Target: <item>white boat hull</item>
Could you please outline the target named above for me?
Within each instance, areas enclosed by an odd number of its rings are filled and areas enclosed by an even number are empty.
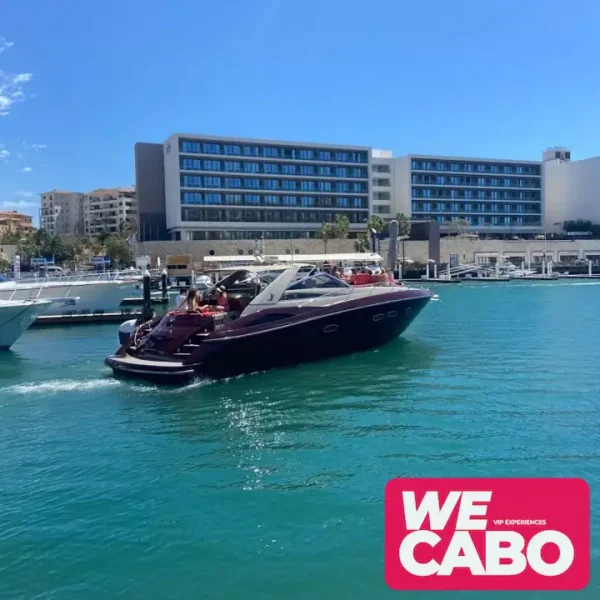
[[[29,328],[39,314],[45,311],[49,305],[47,302],[0,302],[0,350],[8,350],[19,338],[23,332]]]
[[[71,300],[72,307],[67,306],[63,303],[48,304],[43,314],[50,315],[62,315],[66,310],[114,312],[120,310],[120,304],[125,297],[139,296],[135,282],[115,281],[104,281],[102,282],[82,282],[62,283],[58,282],[28,283],[20,283],[10,282],[0,283],[0,301],[13,301],[53,299],[62,298]]]

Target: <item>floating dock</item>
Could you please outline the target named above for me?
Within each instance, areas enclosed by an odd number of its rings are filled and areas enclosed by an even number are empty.
[[[151,319],[154,315],[141,312],[142,311],[129,311],[125,310],[120,312],[112,312],[108,313],[102,312],[89,313],[85,314],[77,313],[67,313],[60,315],[39,315],[31,326],[33,328],[56,325],[76,325],[91,324],[114,323],[121,323],[133,319],[140,319],[144,321]]]
[[[143,306],[145,300],[141,297],[134,297],[132,298],[126,298],[122,300],[120,306]],[[168,305],[170,300],[168,297],[151,297],[150,301],[152,305]]]

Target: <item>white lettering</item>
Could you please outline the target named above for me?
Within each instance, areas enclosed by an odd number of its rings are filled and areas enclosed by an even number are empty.
[[[400,562],[406,571],[413,575],[422,577],[434,575],[438,572],[440,565],[434,559],[426,563],[420,563],[415,560],[414,555],[414,551],[416,546],[421,543],[425,543],[433,547],[442,539],[436,534],[430,531],[413,531],[402,540],[399,550],[399,556]]]
[[[499,575],[504,576],[517,575],[523,572],[527,566],[527,562],[523,552],[525,541],[522,535],[516,532],[508,531],[488,531],[486,534],[486,566],[485,570],[487,575]],[[500,543],[508,543],[509,547],[501,547]],[[501,563],[501,559],[510,560],[510,563]]]
[[[480,558],[473,543],[470,533],[466,531],[457,531],[453,536],[444,557],[440,568],[437,574],[441,576],[450,576],[455,568],[468,568],[473,575],[485,575],[486,573]],[[463,555],[459,555],[462,551]]]
[[[457,530],[485,530],[487,526],[487,519],[473,519],[474,516],[484,516],[487,514],[487,503],[491,501],[492,491],[465,491],[462,494],[456,527]],[[482,502],[486,503],[475,505],[474,502]]]
[[[527,559],[531,568],[539,574],[550,577],[561,575],[570,567],[574,559],[574,548],[572,542],[566,535],[561,532],[553,530],[547,530],[534,535],[530,541],[527,548]],[[552,543],[559,547],[559,559],[554,563],[546,563],[542,558],[541,553],[543,546],[548,543]]]
[[[443,530],[446,526],[450,516],[456,506],[461,495],[461,492],[453,491],[449,493],[443,506],[440,508],[439,496],[437,491],[427,491],[418,507],[416,505],[416,497],[415,492],[409,491],[402,491],[406,529],[410,531],[415,531],[420,529],[427,515],[429,515],[431,530]]]

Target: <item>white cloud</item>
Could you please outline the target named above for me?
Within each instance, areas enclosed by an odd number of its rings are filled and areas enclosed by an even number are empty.
[[[23,168],[21,172],[26,173],[28,173],[32,171],[33,170],[32,167],[27,166]]]
[[[9,210],[16,209],[21,209],[26,208],[39,207],[39,202],[21,200],[17,201],[11,201],[9,200],[7,201],[0,202],[0,210],[5,209]]]
[[[34,193],[29,191],[19,191],[15,193],[15,195],[29,198],[34,196]]]
[[[49,147],[45,144],[39,144],[35,143],[29,144],[25,142],[23,142],[23,148],[27,150],[32,150],[37,152],[38,151],[47,149]]]
[[[10,156],[10,152],[7,150],[0,147],[0,161],[6,163],[8,163],[9,162],[8,157]]]
[[[17,103],[24,100],[25,96],[23,89],[23,85],[29,82],[32,77],[31,73],[10,74],[0,70],[0,116],[5,116],[9,114],[9,110],[13,104]]]
[[[0,37],[0,54],[14,45],[14,42],[9,41],[2,37]]]

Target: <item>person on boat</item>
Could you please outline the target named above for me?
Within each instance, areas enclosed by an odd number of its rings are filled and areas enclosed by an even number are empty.
[[[200,305],[196,288],[191,287],[187,295],[186,300],[186,310],[189,312],[193,312],[199,309]]]
[[[394,273],[393,269],[389,269],[387,273],[387,279],[390,285],[395,285],[396,282],[395,281]]]
[[[225,312],[226,313],[230,311],[230,305],[228,296],[226,290],[223,286],[217,287],[216,310]]]
[[[176,306],[176,310],[180,310],[184,308],[186,304],[187,300],[187,292],[185,288],[181,287],[180,290],[179,296],[177,298],[175,306]]]

